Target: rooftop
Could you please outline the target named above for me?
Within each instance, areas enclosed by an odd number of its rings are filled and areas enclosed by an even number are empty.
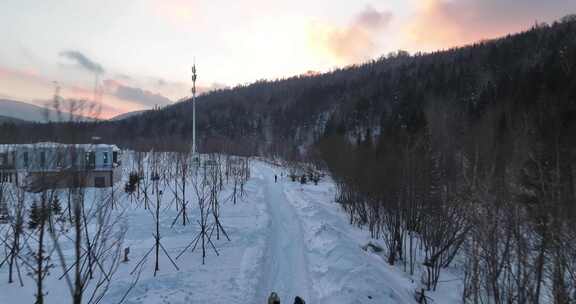
[[[22,144],[0,144],[0,152],[12,151],[18,148],[26,148],[30,149],[41,148],[46,148],[55,149],[62,148],[60,149],[70,148],[81,149],[87,151],[92,151],[100,149],[110,148],[114,151],[121,151],[116,145],[104,144],[65,144],[53,142],[38,142],[40,143]]]

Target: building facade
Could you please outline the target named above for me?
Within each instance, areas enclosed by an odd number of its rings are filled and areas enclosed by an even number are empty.
[[[121,179],[121,150],[114,145],[98,144],[79,144],[71,145],[55,143],[37,143],[35,144],[0,145],[0,182],[9,182],[21,184],[31,191],[37,191],[48,188],[93,187],[110,187]]]

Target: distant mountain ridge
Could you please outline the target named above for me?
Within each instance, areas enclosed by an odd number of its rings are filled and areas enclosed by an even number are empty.
[[[26,121],[19,119],[11,117],[5,116],[0,115],[0,124],[3,123],[10,123],[19,124],[26,123],[29,121]]]
[[[65,120],[69,119],[69,113],[65,112],[60,113],[63,119],[60,119],[57,111],[43,107],[38,106],[24,102],[6,99],[0,99],[0,116],[4,117],[0,119],[0,122],[5,121],[9,121],[10,118],[22,122],[43,122]],[[75,119],[73,120],[79,120],[84,121],[89,120],[89,118],[77,115],[74,115]]]
[[[148,111],[149,110],[136,110],[138,111],[133,111],[120,114],[108,119],[110,121],[116,121],[126,119],[135,116],[140,115]]]

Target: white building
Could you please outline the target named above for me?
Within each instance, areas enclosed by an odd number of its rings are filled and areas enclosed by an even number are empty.
[[[119,148],[114,145],[98,144],[77,144],[71,145],[55,143],[37,143],[35,144],[0,145],[0,181],[22,183],[32,190],[40,190],[46,188],[89,187],[110,187],[121,178],[121,164],[120,160],[121,152]]]

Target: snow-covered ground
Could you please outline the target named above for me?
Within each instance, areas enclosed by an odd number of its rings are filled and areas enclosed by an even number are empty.
[[[408,276],[397,267],[389,266],[380,255],[362,249],[370,240],[368,232],[349,225],[346,215],[334,201],[335,187],[328,177],[317,185],[302,185],[289,181],[282,169],[263,162],[253,161],[251,177],[245,187],[247,195],[235,205],[229,200],[221,208],[221,220],[231,240],[222,237],[215,242],[219,255],[209,248],[206,263],[202,265],[201,250],[187,251],[176,260],[179,270],[175,269],[164,253],[160,255],[160,272],[154,277],[154,259],[149,256],[136,284],[122,303],[266,303],[267,296],[273,291],[277,292],[284,303],[291,303],[297,294],[310,303],[415,303],[413,294],[418,285],[418,278]],[[124,246],[131,249],[130,262],[121,264],[102,303],[119,303],[138,275],[131,273],[140,259],[153,245],[154,220],[149,210],[131,204],[127,196],[123,195],[121,200],[124,207],[123,224],[128,228]],[[177,257],[195,237],[199,225],[182,226],[179,222],[171,227],[178,210],[166,206],[162,211],[160,224],[162,243],[172,258]],[[25,276],[25,287],[7,283],[7,267],[0,268],[0,303],[34,303],[34,285],[32,280]],[[55,266],[47,280],[48,292],[45,303],[69,303],[70,296],[64,281],[58,279],[62,272],[60,268]],[[439,303],[459,303],[459,286],[452,284],[441,284],[439,291],[430,295]],[[190,186],[188,196],[190,206],[189,217],[194,223],[199,217],[193,190]],[[164,205],[169,206],[170,196],[165,189]],[[223,198],[231,192],[231,185],[226,185]],[[274,175],[278,175],[278,183],[274,179]]]

